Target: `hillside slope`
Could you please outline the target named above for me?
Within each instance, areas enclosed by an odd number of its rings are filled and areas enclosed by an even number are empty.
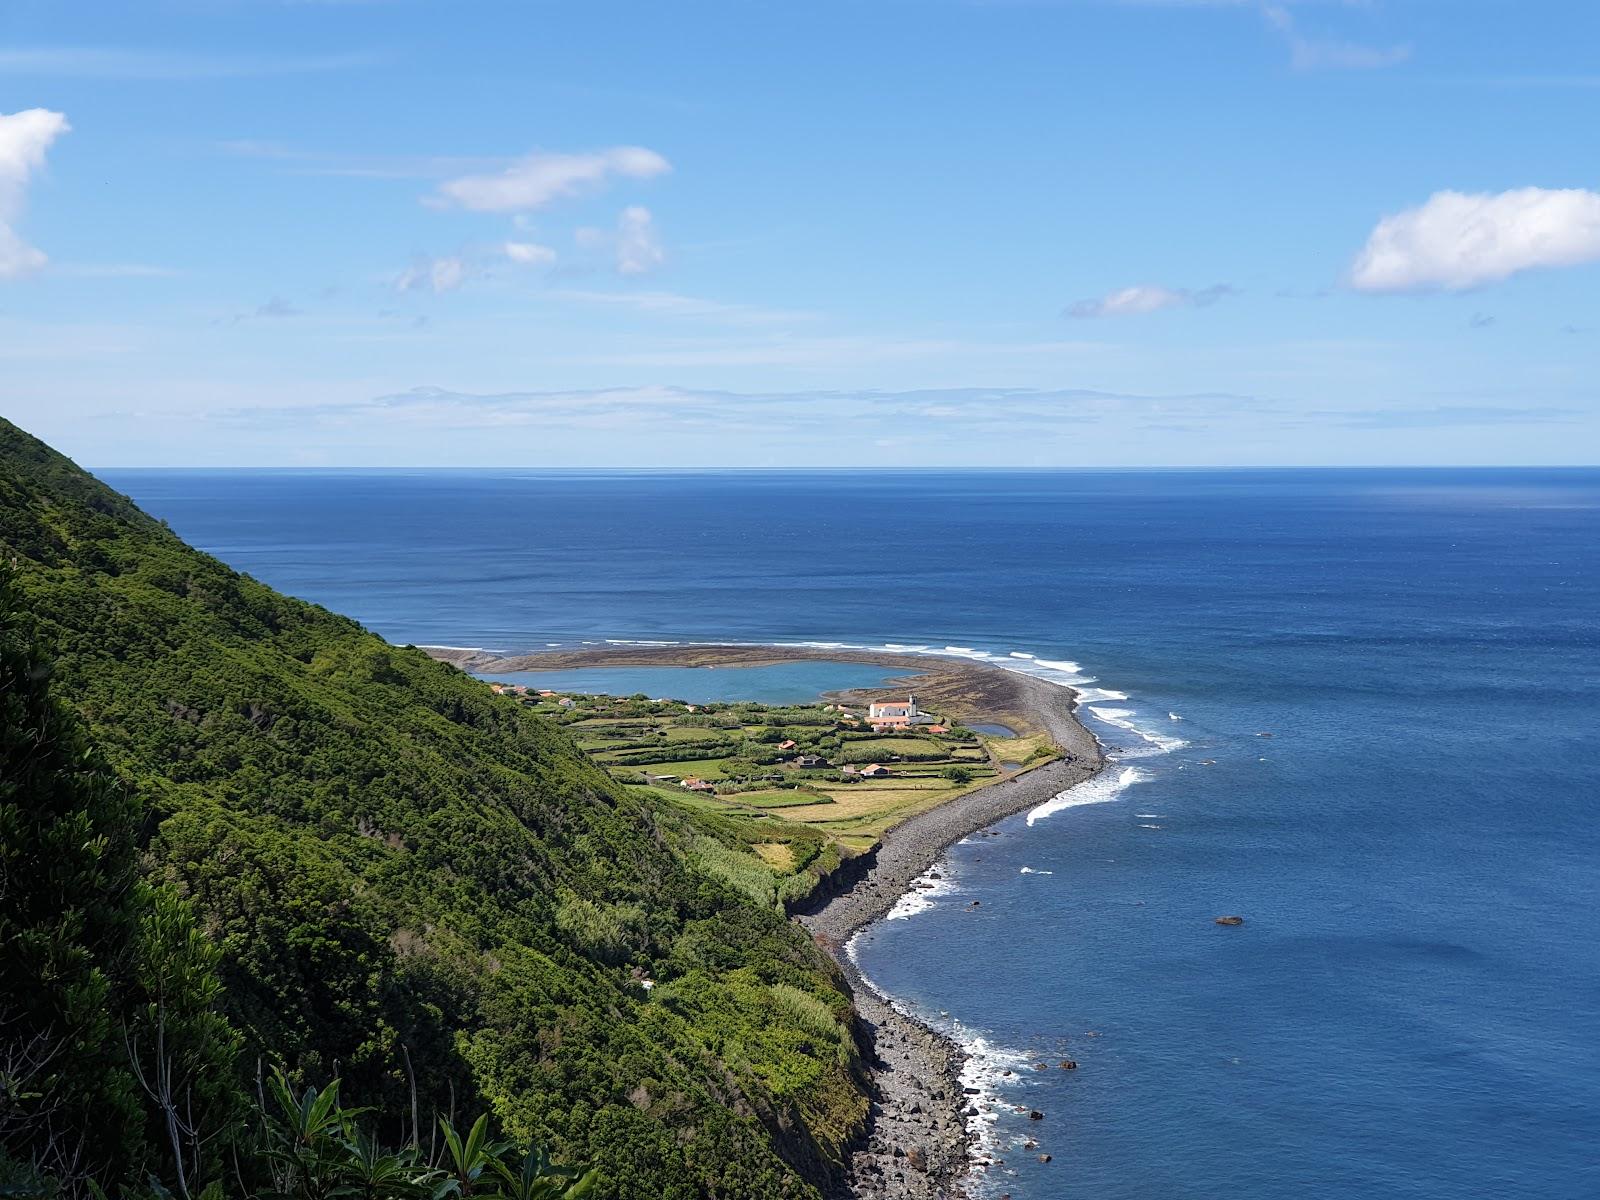
[[[341,1074],[349,1097],[397,1112],[409,1106],[408,1061],[426,1112],[487,1106],[510,1135],[544,1137],[559,1155],[602,1167],[601,1197],[808,1196],[834,1176],[844,1143],[864,1122],[867,1104],[847,997],[832,964],[786,920],[694,870],[682,847],[711,831],[606,779],[561,731],[414,649],[392,647],[347,619],[282,595],[187,546],[158,522],[16,427],[0,420],[0,551],[16,562],[18,583],[56,660],[57,694],[72,701],[115,770],[140,793],[150,813],[143,867],[187,896],[221,949],[226,1014],[246,1038],[245,1061],[280,1061],[313,1083]]]

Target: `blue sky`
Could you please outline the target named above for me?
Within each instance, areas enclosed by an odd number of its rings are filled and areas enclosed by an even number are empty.
[[[568,3],[9,0],[0,24],[0,411],[90,465],[478,465],[757,466],[1593,463],[1600,440],[1600,59],[1600,5],[1519,0],[1373,0],[1369,3],[861,0],[848,3]]]

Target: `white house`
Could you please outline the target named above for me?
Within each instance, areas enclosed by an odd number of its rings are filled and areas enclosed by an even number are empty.
[[[908,696],[905,702],[870,703],[868,713],[868,722],[875,726],[903,727],[913,724],[919,715],[919,711],[915,703],[914,696]]]

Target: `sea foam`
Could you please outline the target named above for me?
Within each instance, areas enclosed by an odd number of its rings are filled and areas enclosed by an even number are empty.
[[[1007,1102],[1002,1095],[1002,1090],[1020,1089],[1029,1085],[1028,1070],[1033,1060],[1026,1053],[999,1045],[983,1034],[964,1027],[959,1021],[953,1021],[948,1032],[961,1048],[965,1057],[960,1073],[960,1081],[964,1089],[973,1089],[966,1098],[978,1112],[966,1118],[967,1131],[972,1140],[976,1158],[995,1158],[1000,1148],[997,1127],[1001,1110]]]
[[[1028,812],[1026,822],[1029,826],[1069,808],[1113,801],[1128,787],[1150,777],[1137,767],[1126,767],[1114,774],[1109,770],[1060,793]]]
[[[903,920],[933,908],[939,899],[952,893],[955,889],[955,882],[950,876],[948,868],[941,865],[919,875],[908,890],[898,898],[895,904],[884,917],[888,920]]]
[[[1098,720],[1136,735],[1145,742],[1146,746],[1123,750],[1116,756],[1120,758],[1145,757],[1151,754],[1162,754],[1169,753],[1189,744],[1183,739],[1161,734],[1141,728],[1133,719],[1136,715],[1132,710],[1115,708],[1089,707],[1088,711]]]

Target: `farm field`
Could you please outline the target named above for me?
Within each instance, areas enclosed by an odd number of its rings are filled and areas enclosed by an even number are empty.
[[[779,902],[805,895],[818,877],[844,858],[869,849],[893,824],[1056,755],[1055,748],[1043,737],[992,738],[926,713],[911,728],[874,732],[861,710],[837,704],[686,703],[672,700],[596,695],[541,696],[508,689],[511,698],[559,721],[590,756],[619,782],[650,790],[657,797],[737,835],[748,853],[707,852],[701,866],[736,886]]]

